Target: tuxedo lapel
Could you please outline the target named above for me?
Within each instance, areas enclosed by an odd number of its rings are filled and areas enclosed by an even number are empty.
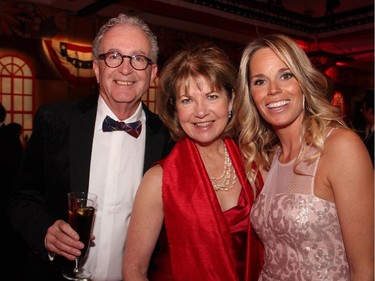
[[[88,191],[90,166],[92,147],[94,132],[98,96],[94,96],[82,101],[81,101],[73,111],[71,121],[70,142],[69,146],[70,156],[69,155],[71,171],[70,170],[71,178],[71,189],[74,191]]]
[[[72,112],[71,125],[70,123],[69,160],[71,169],[70,173],[71,183],[71,189],[79,191],[87,191],[89,183],[90,167],[93,140],[98,96],[94,96],[78,103]],[[143,103],[143,109],[146,114],[146,141],[144,165],[143,173],[148,170],[154,162],[165,156],[171,149],[172,145],[169,141],[169,134],[161,121],[156,114],[152,113]]]
[[[146,114],[146,139],[145,150],[144,169],[144,173],[150,168],[155,161],[159,160],[164,157],[169,153],[172,148],[173,144],[170,140],[169,133],[164,125],[157,115],[153,113],[143,104],[143,109]]]

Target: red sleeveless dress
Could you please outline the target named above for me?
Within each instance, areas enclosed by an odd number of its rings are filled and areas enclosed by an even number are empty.
[[[189,139],[185,139],[177,143],[168,157],[160,162],[163,168],[163,183],[162,192],[164,208],[164,224],[160,235],[155,263],[149,274],[149,281],[216,281],[254,281],[258,278],[263,261],[263,251],[262,244],[250,225],[250,210],[254,200],[252,189],[245,176],[243,162],[237,144],[231,139],[224,140],[233,164],[242,187],[237,206],[226,211],[222,211],[211,183],[195,144]],[[263,182],[260,174],[258,180],[262,188]]]

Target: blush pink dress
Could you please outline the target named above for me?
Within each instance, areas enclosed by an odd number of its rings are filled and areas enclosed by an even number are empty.
[[[319,158],[311,164],[304,162],[298,165],[298,169],[304,175],[297,175],[293,173],[293,161],[285,164],[279,162],[280,148],[276,154],[262,191],[253,206],[251,213],[251,223],[264,244],[264,266],[259,281],[274,281],[278,280],[287,281],[339,281],[350,280],[350,273],[341,231],[335,204],[314,196],[314,181]],[[314,153],[311,147],[309,153]]]

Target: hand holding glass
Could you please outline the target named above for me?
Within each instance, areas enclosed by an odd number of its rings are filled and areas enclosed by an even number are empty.
[[[87,279],[91,277],[91,273],[84,269],[80,268],[80,262],[86,255],[88,251],[90,243],[90,239],[92,228],[95,211],[96,207],[97,195],[92,193],[82,192],[69,192],[68,195],[68,221],[71,226],[78,234],[81,242],[84,243],[84,247],[81,251],[81,255],[75,259],[75,268],[70,271],[63,271],[63,277],[69,280],[82,280]]]

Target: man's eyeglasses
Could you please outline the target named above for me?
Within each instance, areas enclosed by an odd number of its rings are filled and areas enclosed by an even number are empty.
[[[123,55],[117,52],[112,51],[114,52],[109,52],[104,54],[100,54],[97,58],[104,60],[106,65],[111,68],[115,68],[120,66],[123,62],[124,58],[128,58],[130,61],[130,65],[136,70],[142,70],[146,69],[149,64],[153,64],[153,61],[149,58],[143,55],[132,55],[134,56]]]

